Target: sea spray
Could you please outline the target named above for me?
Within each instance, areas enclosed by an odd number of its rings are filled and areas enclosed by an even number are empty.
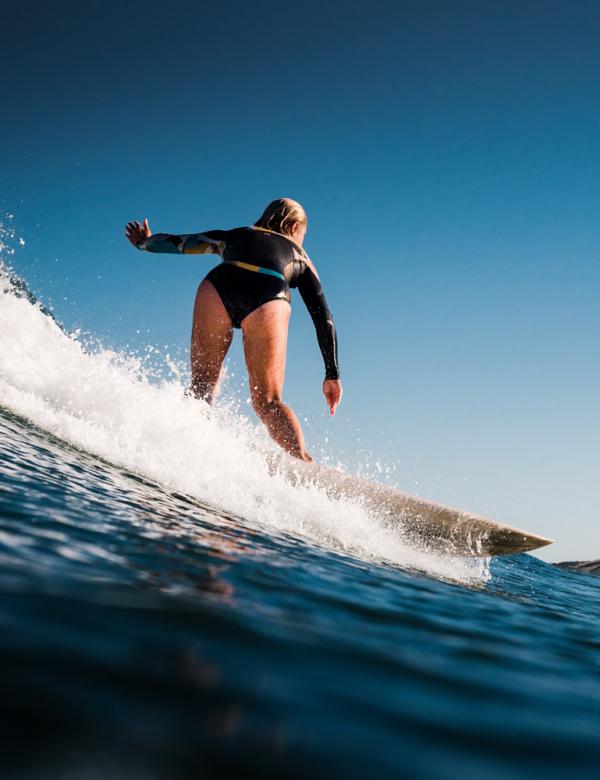
[[[397,531],[392,531],[356,501],[332,498],[313,484],[294,489],[281,475],[270,473],[266,460],[275,447],[260,427],[235,411],[235,405],[225,403],[212,408],[202,401],[186,397],[183,380],[170,365],[171,379],[158,380],[157,372],[147,370],[141,357],[116,351],[78,333],[66,334],[59,324],[28,291],[25,282],[1,262],[10,251],[6,239],[14,238],[14,233],[4,231],[0,257],[0,400],[1,404],[63,440],[173,490],[187,494],[237,516],[256,527],[291,534],[361,557],[384,560],[458,581],[481,582],[488,578],[488,562],[444,557],[407,545]]]

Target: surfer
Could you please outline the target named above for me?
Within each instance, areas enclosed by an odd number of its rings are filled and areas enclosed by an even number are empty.
[[[128,222],[125,235],[138,249],[156,253],[219,254],[223,262],[210,271],[199,286],[194,307],[191,344],[192,394],[211,403],[216,393],[223,363],[232,340],[233,328],[241,328],[253,408],[273,439],[291,455],[306,461],[312,460],[306,449],[303,434],[296,415],[282,400],[291,294],[289,289],[297,287],[313,321],[325,366],[323,391],[332,416],[341,400],[342,388],[339,376],[336,332],[316,268],[302,247],[307,228],[307,215],[300,204],[286,197],[270,202],[255,225],[228,230],[215,230],[193,234],[152,234],[147,220]]]

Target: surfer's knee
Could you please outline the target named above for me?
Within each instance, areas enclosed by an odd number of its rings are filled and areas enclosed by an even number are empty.
[[[279,393],[275,391],[270,391],[259,388],[253,388],[251,392],[251,399],[253,408],[256,414],[261,418],[267,416],[278,413],[284,408],[284,404]]]

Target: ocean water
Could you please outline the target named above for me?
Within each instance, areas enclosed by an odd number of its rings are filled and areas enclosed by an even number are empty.
[[[412,546],[358,503],[328,498],[315,486],[293,488],[265,465],[272,443],[232,407],[211,408],[185,396],[183,378],[160,379],[142,360],[90,344],[65,332],[3,265],[0,271],[0,697],[0,777],[18,780],[60,778],[166,780],[255,776],[270,778],[560,778],[598,775],[600,764],[600,579],[564,571],[526,555],[488,560],[443,557]]]

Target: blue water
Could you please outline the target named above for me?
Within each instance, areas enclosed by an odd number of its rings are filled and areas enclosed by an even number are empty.
[[[352,501],[333,499],[314,487],[294,488],[268,470],[264,456],[272,445],[261,430],[225,403],[211,409],[184,396],[185,379],[172,364],[170,379],[159,378],[141,361],[67,334],[0,260],[0,778],[11,780],[168,780],[257,776],[267,778],[422,778],[427,780],[597,777],[600,764],[600,578],[564,571],[526,555],[482,561],[440,556],[406,543],[401,531]]]
[[[286,532],[269,530],[162,487],[67,444],[5,409],[0,417],[0,621],[2,778],[212,778],[249,776],[299,778],[560,778],[598,775],[600,755],[600,579],[566,572],[526,555],[492,561],[489,579],[467,586],[314,544]]]

